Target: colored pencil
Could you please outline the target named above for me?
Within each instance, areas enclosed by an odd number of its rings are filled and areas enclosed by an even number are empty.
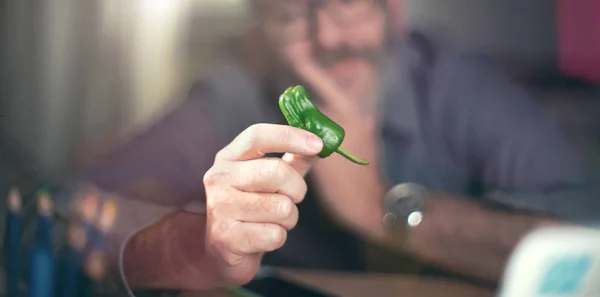
[[[79,278],[77,284],[77,297],[83,297],[88,295],[91,285],[91,280],[86,274],[85,267],[86,257],[85,255],[90,251],[92,242],[95,235],[95,229],[94,225],[97,221],[98,203],[98,197],[96,191],[87,190],[77,199],[76,208],[77,219],[80,221],[86,238],[87,239],[83,248],[83,255],[78,270]]]
[[[52,204],[49,194],[40,191],[38,201],[38,221],[36,239],[35,243],[31,250],[29,255],[28,284],[28,297],[51,297],[54,291],[54,287],[55,261],[52,248]]]
[[[107,200],[103,205],[101,211],[101,215],[98,221],[96,231],[93,248],[95,250],[105,250],[107,246],[108,236],[112,229],[114,223],[116,219],[117,210],[116,205],[112,200]]]
[[[87,241],[85,251],[88,252],[91,248],[93,240],[96,236],[96,229],[94,225],[97,223],[97,218],[99,210],[99,201],[98,192],[89,190],[85,192],[82,196],[77,202],[77,208],[76,210],[78,217],[81,221],[85,230]]]
[[[77,297],[77,292],[81,277],[82,268],[84,251],[86,245],[87,239],[85,230],[80,221],[74,221],[70,223],[68,234],[68,245],[65,246],[61,252],[60,261],[57,277],[57,284],[55,297]]]
[[[107,267],[106,258],[106,248],[108,235],[112,230],[114,223],[116,219],[117,211],[116,205],[113,201],[109,200],[103,204],[101,213],[99,219],[95,225],[95,230],[94,234],[96,237],[92,239],[93,241],[91,248],[87,256],[84,267],[85,271],[85,276],[78,296],[90,296],[93,288],[93,284],[100,282],[105,276]]]
[[[5,248],[4,252],[6,271],[6,290],[7,296],[18,296],[19,292],[19,284],[21,269],[20,265],[21,255],[20,249],[21,237],[21,213],[22,203],[20,194],[17,189],[11,189],[8,196],[8,210],[4,243]]]

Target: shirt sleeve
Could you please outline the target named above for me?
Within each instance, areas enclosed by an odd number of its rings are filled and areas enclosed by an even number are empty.
[[[591,166],[586,166],[583,153],[568,141],[559,125],[516,84],[503,74],[501,70],[492,63],[483,59],[476,59],[474,63],[467,63],[466,68],[470,70],[461,88],[469,89],[468,104],[460,107],[461,118],[466,123],[462,126],[466,133],[467,144],[472,150],[470,161],[485,187],[490,190],[488,197],[491,201],[498,202],[520,209],[544,213],[568,220],[581,221],[592,220],[600,216],[596,210],[600,205],[594,194],[594,180],[597,175]]]
[[[108,251],[111,266],[119,272],[115,283],[103,287],[124,289],[130,296],[134,296],[126,282],[123,269],[123,255],[126,244],[132,236],[169,214],[180,209],[197,212],[203,212],[204,202],[203,176],[212,164],[215,154],[222,145],[214,119],[216,112],[215,105],[206,94],[206,90],[199,84],[194,87],[189,99],[148,129],[134,137],[119,148],[102,158],[98,162],[75,175],[68,183],[62,183],[52,192],[57,215],[64,220],[70,216],[74,199],[80,191],[92,187],[100,190],[101,199],[111,198],[117,204],[118,214],[114,229],[110,235]]]

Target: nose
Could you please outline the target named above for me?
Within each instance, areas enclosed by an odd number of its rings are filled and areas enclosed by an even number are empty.
[[[344,34],[344,29],[337,25],[334,21],[328,14],[323,11],[319,11],[316,15],[316,18],[314,31],[316,38],[317,45],[324,50],[330,50],[334,49],[338,47],[345,42],[346,34]]]

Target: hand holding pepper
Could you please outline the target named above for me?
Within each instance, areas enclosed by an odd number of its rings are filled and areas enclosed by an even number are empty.
[[[345,136],[345,132],[343,128],[320,111],[311,101],[304,87],[300,86],[297,86],[286,89],[279,99],[279,106],[289,125],[298,128],[306,130],[313,133],[318,136],[323,140],[323,150],[318,154],[320,158],[325,158],[336,152],[353,162],[362,165],[368,165],[369,161],[358,158],[347,151],[341,146]]]

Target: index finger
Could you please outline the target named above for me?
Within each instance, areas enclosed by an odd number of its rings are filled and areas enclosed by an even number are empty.
[[[251,126],[238,135],[234,140],[217,154],[216,159],[235,161],[244,161],[256,159],[263,157],[266,153],[289,153],[304,156],[313,156],[317,154],[322,150],[323,146],[322,140],[314,134],[304,130],[286,125],[266,124],[256,124]]]

